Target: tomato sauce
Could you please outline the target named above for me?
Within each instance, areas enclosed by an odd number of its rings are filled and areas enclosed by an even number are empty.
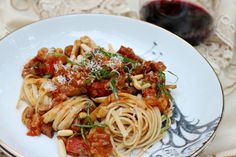
[[[78,136],[74,136],[67,139],[66,144],[66,151],[70,154],[74,156],[85,155],[90,156],[94,156],[99,155],[103,157],[107,157],[111,154],[112,150],[112,145],[110,140],[110,136],[104,132],[104,128],[95,128],[93,129],[92,129],[86,139],[81,138],[83,137]]]

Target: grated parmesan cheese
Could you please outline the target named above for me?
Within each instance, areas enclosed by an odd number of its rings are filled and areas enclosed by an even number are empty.
[[[57,77],[57,81],[61,84],[65,84],[66,82],[66,78],[64,76],[60,75],[58,76]]]
[[[64,70],[68,70],[69,68],[68,64],[65,65],[61,64],[61,65]]]
[[[114,56],[110,58],[110,61],[113,61],[120,64],[122,63],[123,59],[121,56]]]
[[[92,60],[87,63],[87,68],[91,70],[91,71],[95,71],[103,69],[102,68],[101,63],[100,63]]]
[[[122,64],[123,58],[120,56],[114,56],[112,57],[111,57],[109,61],[108,66],[113,69],[116,68],[117,64],[118,66]]]
[[[45,90],[49,91],[53,91],[57,89],[57,86],[52,83],[51,81],[48,81],[42,84],[42,85]]]

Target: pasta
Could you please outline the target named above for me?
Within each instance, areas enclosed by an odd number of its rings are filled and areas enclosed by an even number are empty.
[[[42,116],[43,120],[44,123],[48,123],[53,121],[53,123],[52,125],[54,130],[59,130],[68,129],[71,125],[74,119],[74,116],[84,109],[89,105],[93,104],[93,102],[85,96],[81,96],[77,97],[74,97],[56,106],[47,112]]]
[[[42,48],[38,51],[37,55],[33,58],[24,66],[22,74],[24,80],[22,86],[17,108],[19,108],[22,101],[26,102],[27,106],[22,114],[22,121],[28,129],[27,135],[32,136],[38,136],[42,134],[52,137],[57,134],[58,141],[59,155],[65,157],[67,153],[73,156],[99,156],[106,157],[112,154],[117,157],[122,157],[129,156],[133,150],[138,149],[139,153],[135,156],[141,156],[149,147],[163,138],[171,123],[170,119],[172,111],[170,90],[177,87],[174,85],[166,85],[165,71],[166,67],[162,62],[146,61],[135,55],[132,49],[123,46],[116,52],[110,43],[107,50],[100,47],[88,36],[83,36],[79,40],[75,40],[73,45],[66,46],[64,50],[60,48]]]
[[[97,118],[104,118],[104,122],[109,128],[111,135],[112,142],[114,147],[114,152],[115,156],[128,156],[133,149],[138,148],[142,148],[141,152],[147,148],[163,136],[161,133],[161,129],[162,123],[161,114],[158,107],[148,107],[142,99],[132,95],[124,93],[120,93],[119,96],[120,99],[114,101],[112,95],[109,100],[112,102],[105,101],[107,102],[102,103],[99,107],[95,109],[91,116],[96,119]],[[102,115],[98,113],[102,110],[106,110],[106,114]]]

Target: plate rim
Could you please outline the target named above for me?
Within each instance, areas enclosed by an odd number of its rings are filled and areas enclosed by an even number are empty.
[[[5,40],[12,35],[13,35],[17,32],[25,29],[32,26],[32,25],[36,25],[42,22],[45,22],[50,21],[54,19],[61,19],[71,17],[78,17],[82,16],[93,17],[107,17],[120,19],[129,20],[147,25],[150,25],[151,27],[155,27],[166,33],[170,34],[182,42],[183,42],[191,47],[196,50],[196,51],[200,56],[209,65],[215,76],[220,86],[221,94],[222,98],[221,107],[221,111],[217,125],[214,129],[213,132],[206,141],[202,143],[202,146],[194,151],[190,156],[197,156],[207,148],[212,142],[215,137],[218,130],[219,126],[222,121],[224,115],[225,109],[225,100],[223,88],[222,84],[216,72],[208,60],[197,50],[190,44],[186,41],[175,34],[163,28],[147,22],[143,21],[139,19],[135,19],[118,15],[103,14],[99,14],[91,13],[87,14],[81,13],[83,14],[74,13],[76,14],[72,14],[62,15],[54,17],[50,17],[46,19],[40,19],[37,21],[35,21],[20,27],[4,36],[4,37],[0,39],[0,43]],[[12,148],[8,145],[1,139],[0,140],[0,150],[6,155],[10,157],[24,157],[24,156]]]

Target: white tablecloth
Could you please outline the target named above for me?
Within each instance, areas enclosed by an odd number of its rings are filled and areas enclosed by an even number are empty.
[[[214,38],[207,44],[196,48],[200,51],[208,51],[210,46],[212,51],[216,51],[214,55],[209,54],[203,54],[213,65],[219,76],[224,88],[225,95],[225,110],[222,122],[218,128],[216,136],[210,145],[202,152],[200,156],[231,156],[236,155],[236,127],[235,123],[236,117],[235,118],[236,104],[236,76],[236,55],[234,47],[235,43],[234,37],[235,37],[235,28],[236,15],[235,13],[234,19],[230,22],[235,24],[232,26],[234,30],[233,32],[228,32],[229,36],[226,40],[218,34],[218,36],[221,40],[222,44],[219,44],[219,39],[214,43]],[[44,4],[39,8],[37,14],[31,5],[23,11],[19,11],[12,7],[9,0],[0,0],[0,38],[17,29],[25,25],[49,16],[57,16],[49,13],[45,14],[44,9],[51,5]],[[124,0],[109,0],[109,2],[104,2],[107,6],[102,8],[98,8],[89,11],[94,12],[101,12],[117,14],[129,16],[133,17],[137,17],[136,14],[124,5],[119,5],[118,3]],[[127,4],[132,8],[138,10],[138,3],[133,0],[129,0]],[[44,1],[53,2],[57,5],[64,0],[41,0]],[[117,8],[109,10],[108,6],[113,7],[110,3],[116,3]],[[223,2],[227,2],[231,1],[232,5],[236,6],[236,0],[226,0]],[[86,0],[88,4],[84,6],[89,7],[91,0]],[[195,0],[200,1],[209,4],[209,1],[203,0]],[[217,53],[219,53],[219,57],[213,56]],[[66,14],[66,12],[61,11],[60,14]],[[222,49],[227,52],[218,51]],[[213,7],[209,5],[208,7],[212,9]],[[231,5],[231,9],[236,9],[234,8]],[[227,12],[223,11],[226,16]],[[101,0],[96,1],[102,3]],[[228,14],[232,14],[232,12],[228,12]],[[223,29],[227,29],[226,25]],[[64,2],[66,3],[70,1],[70,0]],[[226,41],[230,38],[230,41]]]

